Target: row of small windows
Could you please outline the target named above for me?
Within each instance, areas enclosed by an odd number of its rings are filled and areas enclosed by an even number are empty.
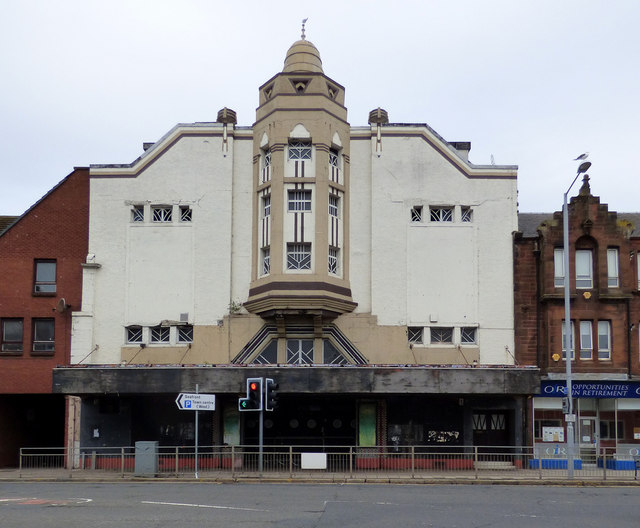
[[[125,327],[125,342],[128,344],[174,344],[193,343],[193,325],[165,326],[160,326],[146,327],[135,325]]]
[[[286,266],[288,270],[311,270],[311,266],[312,248],[311,243],[287,243]],[[328,255],[328,272],[334,274],[339,274],[339,265],[340,249],[330,245]],[[262,257],[262,274],[265,275],[269,274],[271,270],[270,265],[270,247],[265,247],[261,249]]]
[[[1,320],[0,339],[0,352],[10,354],[21,354],[24,350],[24,320],[21,318],[7,318]],[[52,318],[34,318],[31,324],[32,333],[31,346],[31,351],[35,353],[53,353],[55,350],[55,320]]]
[[[579,325],[580,337],[579,360],[592,360],[594,357],[594,327],[596,330],[597,360],[611,360],[612,347],[611,330],[611,325],[610,321],[604,320],[597,321],[585,320],[580,320]],[[571,359],[575,361],[575,324],[573,320],[571,322],[571,334],[570,339],[571,343]],[[566,326],[563,319],[562,328],[562,358],[566,361]]]
[[[191,222],[193,213],[191,206],[177,206],[177,209],[174,213],[174,206],[164,205],[154,205],[149,207],[149,212],[152,223],[172,223],[176,217],[181,222]],[[134,205],[131,210],[131,221],[135,223],[140,223],[145,222],[145,205]]]
[[[477,327],[419,327],[409,326],[407,330],[408,336],[408,340],[410,344],[430,344],[434,345],[443,344],[458,344],[473,345],[477,344]]]
[[[592,289],[594,286],[593,253],[591,249],[579,249],[575,251],[575,283],[577,289]],[[617,248],[609,248],[607,251],[607,286],[610,288],[616,288],[620,286],[619,268],[619,252]],[[554,248],[554,287],[564,287],[565,272],[564,253],[564,248]],[[638,272],[639,287],[640,289],[640,265]]]
[[[429,209],[429,222],[450,223],[454,222],[455,206],[431,206]],[[410,216],[411,222],[418,223],[425,221],[423,206],[417,205],[412,207]],[[472,222],[473,216],[472,208],[467,206],[460,206],[460,222]]]
[[[312,190],[289,190],[287,196],[287,210],[290,212],[310,212],[312,209]],[[338,218],[340,209],[340,197],[330,193],[328,203],[328,214],[333,217]],[[262,196],[262,212],[264,218],[270,216],[271,210],[271,195]]]

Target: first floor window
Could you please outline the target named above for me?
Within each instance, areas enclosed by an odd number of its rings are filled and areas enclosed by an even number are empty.
[[[574,341],[575,343],[574,334],[574,326],[573,321],[571,321],[570,328],[571,335],[570,336],[570,340],[571,360],[575,360],[574,347]],[[562,356],[566,361],[566,326],[563,320],[562,327]]]
[[[313,364],[313,353],[314,339],[287,339],[286,360],[287,364]]]
[[[262,275],[266,275],[270,273],[270,247],[266,247],[261,249],[262,257]]]
[[[422,206],[413,206],[411,210],[411,222],[422,222],[422,216],[423,210]]]
[[[453,328],[449,327],[431,327],[431,344],[443,344],[441,343],[450,344],[453,342]]]
[[[608,285],[609,288],[619,287],[619,253],[617,248],[609,248],[607,251],[607,263]]]
[[[180,206],[179,210],[180,212],[180,221],[183,222],[191,222],[192,220],[192,210],[190,206]]]
[[[329,207],[328,209],[329,215],[338,218],[339,214],[339,197],[335,195],[331,194],[329,196]]]
[[[472,209],[469,207],[461,207],[461,221],[464,222],[472,222],[473,217],[472,216]]]
[[[453,208],[449,207],[430,207],[430,220],[433,222],[453,222]]]
[[[423,327],[408,327],[408,340],[410,344],[423,344]]]
[[[265,218],[270,216],[271,202],[271,195],[267,195],[262,197],[262,217]]]
[[[143,342],[142,326],[128,326],[126,329],[126,342],[130,344],[136,344]]]
[[[311,243],[289,243],[287,246],[287,269],[292,270],[311,270]]]
[[[177,327],[177,343],[193,343],[193,325],[182,325]]]
[[[564,287],[564,279],[565,275],[564,268],[564,250],[561,248],[554,248],[554,286],[557,288]]]
[[[132,207],[131,214],[131,218],[132,222],[144,222],[144,206],[142,205],[135,205]]]
[[[170,327],[155,326],[150,329],[150,343],[168,343],[170,340]]]
[[[291,160],[311,160],[312,155],[311,142],[306,140],[292,140],[289,142],[288,159]]]
[[[463,327],[460,329],[461,335],[461,344],[476,344],[477,340],[476,335],[477,329],[474,327]]]
[[[311,190],[289,190],[288,193],[288,211],[293,212],[306,212],[311,211]]]
[[[57,288],[56,285],[56,260],[35,260],[35,270],[34,293],[55,293]]]
[[[609,321],[598,321],[598,360],[611,360],[611,327]]]
[[[53,352],[55,349],[55,323],[54,319],[33,319],[33,352]]]
[[[575,254],[576,266],[576,288],[581,289],[589,289],[593,288],[593,275],[592,254],[592,250],[576,250]]]
[[[592,359],[593,355],[592,328],[592,321],[580,321],[580,359],[584,359],[588,360]]]
[[[152,209],[152,221],[155,222],[165,223],[166,222],[172,222],[172,206],[153,206]]]
[[[1,324],[1,343],[0,352],[11,352],[18,353],[23,352],[23,319],[2,319]]]
[[[334,274],[338,274],[339,249],[334,247],[329,247],[328,260],[328,272]]]

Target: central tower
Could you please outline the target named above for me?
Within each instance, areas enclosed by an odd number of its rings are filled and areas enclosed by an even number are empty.
[[[318,316],[322,319],[332,318],[355,309],[349,282],[349,146],[350,128],[344,103],[344,88],[324,74],[318,49],[302,35],[302,39],[294,43],[287,52],[283,70],[261,86],[254,130],[253,161],[254,188],[253,211],[253,252],[252,279],[246,309],[264,317],[295,315]]]

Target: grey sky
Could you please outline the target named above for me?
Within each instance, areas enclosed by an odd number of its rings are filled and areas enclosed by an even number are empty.
[[[0,0],[3,15],[0,19],[0,155],[0,214],[20,214],[76,167],[97,163],[129,163],[142,153],[142,143],[156,141],[177,123],[213,120],[224,105],[237,111],[239,125],[253,124],[260,85],[281,70],[287,48],[300,37],[301,18],[309,17],[306,36],[320,50],[325,74],[345,86],[350,124],[366,125],[369,111],[379,106],[388,110],[391,122],[427,123],[448,141],[472,141],[471,162],[519,165],[519,202],[521,211],[552,211],[561,209],[562,195],[573,178],[578,163],[571,160],[581,153],[590,150],[592,191],[617,211],[640,211],[640,171],[636,159],[640,138],[640,33],[637,29],[640,7],[638,0],[507,0],[407,1],[351,0],[336,4],[324,2],[184,0],[180,1]]]

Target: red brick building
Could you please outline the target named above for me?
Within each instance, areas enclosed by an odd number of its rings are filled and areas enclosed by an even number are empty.
[[[69,363],[71,335],[71,310],[80,308],[82,281],[82,263],[86,259],[88,240],[89,188],[88,169],[77,168],[27,211],[0,230],[0,467],[17,464],[19,447],[64,446],[65,397],[52,394],[52,370],[55,366]]]
[[[569,247],[572,344],[571,345],[574,410],[577,414],[576,441],[585,462],[601,447],[616,448],[619,455],[640,449],[640,348],[638,327],[640,323],[640,271],[639,267],[640,237],[640,213],[615,213],[591,194],[587,175],[578,194],[569,203]],[[562,444],[565,440],[566,429],[562,413],[562,397],[566,392],[566,345],[563,332],[564,310],[564,264],[562,211],[551,214],[521,214],[514,245],[516,356],[518,363],[539,365],[542,377],[540,397],[534,398],[531,429],[534,444],[543,448],[547,443]]]

